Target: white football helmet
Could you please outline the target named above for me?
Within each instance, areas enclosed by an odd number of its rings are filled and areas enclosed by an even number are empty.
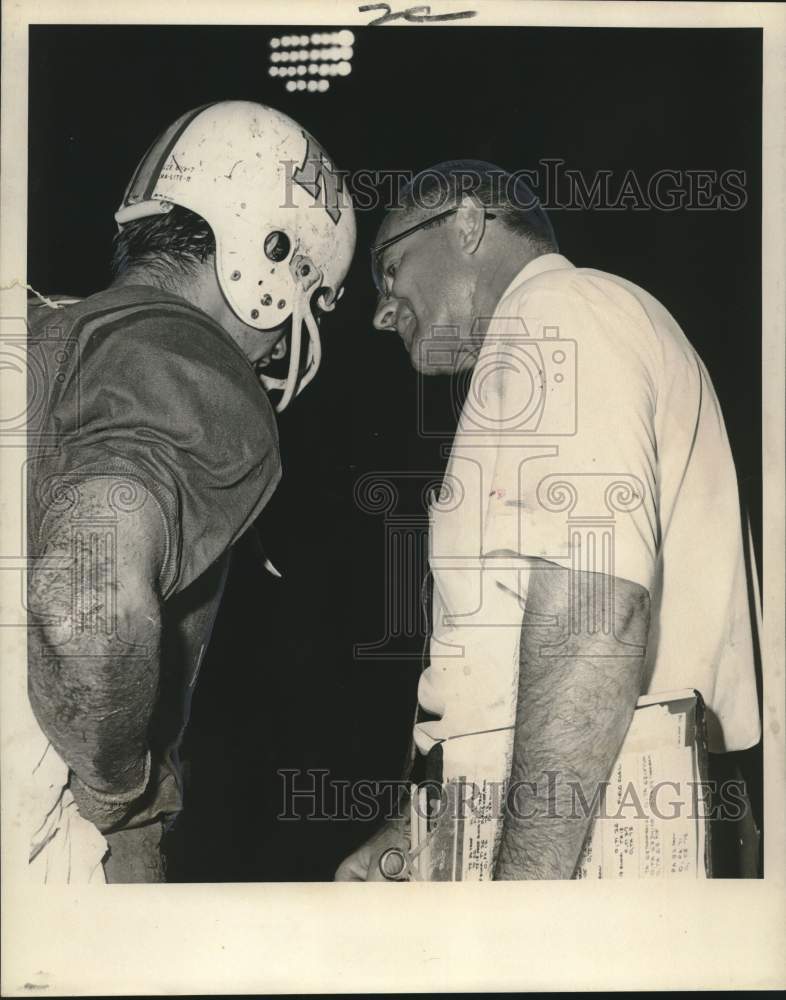
[[[168,212],[175,204],[199,214],[211,227],[216,242],[216,268],[220,286],[235,315],[254,329],[271,330],[292,317],[288,378],[259,377],[268,388],[280,389],[283,394],[276,407],[279,412],[314,378],[321,359],[319,331],[312,307],[312,296],[323,311],[334,309],[355,248],[356,228],[352,203],[339,174],[318,141],[285,114],[254,102],[224,101],[193,109],[179,118],[153,143],[134,173],[115,218],[120,228],[131,220]],[[306,368],[299,376],[300,351],[303,323],[310,335]]]

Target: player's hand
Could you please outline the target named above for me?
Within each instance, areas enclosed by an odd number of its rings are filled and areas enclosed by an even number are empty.
[[[383,876],[379,866],[380,857],[388,848],[396,848],[406,853],[411,849],[408,831],[403,821],[397,820],[386,823],[378,832],[346,858],[338,868],[334,877],[334,881],[391,881]]]
[[[133,790],[118,789],[116,795],[106,791],[97,791],[81,780],[76,771],[70,770],[69,787],[81,816],[94,824],[101,833],[109,832],[122,823],[129,823],[133,819],[133,825],[140,825],[148,812],[150,819],[166,808],[174,794],[174,803],[172,811],[176,811],[178,800],[174,776],[163,762],[151,762],[148,754],[142,781]]]
[[[91,788],[85,784],[72,771],[70,779],[69,787],[81,816],[90,822],[102,833],[107,832],[124,820],[134,807],[134,802],[124,803],[110,803],[101,798],[96,797]]]

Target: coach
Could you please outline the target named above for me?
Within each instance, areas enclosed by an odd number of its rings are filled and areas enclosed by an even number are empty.
[[[380,297],[373,324],[400,337],[414,367],[425,376],[473,371],[441,492],[430,509],[430,566],[434,584],[430,664],[421,676],[415,742],[422,753],[439,756],[443,779],[510,780],[517,789],[516,808],[504,817],[494,873],[497,879],[571,878],[590,822],[570,805],[576,783],[591,803],[617,757],[639,695],[695,687],[706,703],[710,749],[718,753],[754,746],[760,729],[737,478],[718,401],[706,368],[675,321],[654,297],[621,277],[574,265],[559,253],[551,223],[526,186],[487,162],[457,161],[439,164],[414,179],[400,207],[386,215],[371,256]],[[401,838],[393,823],[342,864],[337,879],[375,878],[380,852]]]

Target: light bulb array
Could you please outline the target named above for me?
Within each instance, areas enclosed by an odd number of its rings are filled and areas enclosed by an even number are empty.
[[[352,71],[353,46],[355,39],[353,32],[344,29],[332,32],[317,32],[310,35],[286,35],[270,39],[270,64],[268,70],[269,77],[286,79],[285,88],[288,92],[324,93],[331,87],[329,78],[349,76]]]

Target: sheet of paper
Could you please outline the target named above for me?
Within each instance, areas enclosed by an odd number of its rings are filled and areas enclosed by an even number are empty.
[[[604,805],[595,820],[578,866],[576,878],[598,878],[699,877],[704,875],[703,850],[699,831],[703,823],[698,820],[695,800],[694,751],[690,746],[622,754],[613,769]]]
[[[698,789],[697,747],[685,745],[689,729],[687,711],[674,711],[674,706],[691,698],[692,691],[664,695],[662,701],[650,701],[637,709],[581,855],[576,875],[578,879],[625,878],[706,877],[704,858],[706,832]],[[415,857],[413,877],[433,881],[471,881],[492,879],[502,825],[499,819],[504,807],[504,788],[499,781],[454,772],[442,788],[442,801],[437,801],[434,788],[428,803],[425,789],[417,790],[417,806],[412,813],[412,850]],[[464,760],[468,763],[484,745],[478,740],[463,740]]]
[[[431,881],[478,881],[492,879],[497,840],[502,826],[497,820],[501,809],[502,792],[498,783],[482,779],[473,783],[462,777],[443,784],[442,801],[432,799],[427,833],[424,840],[422,823],[418,822],[413,825],[412,851],[415,856],[414,871],[417,877]]]
[[[671,712],[668,704],[655,704],[645,707],[637,708],[625,739],[624,752],[635,752],[658,747],[678,747],[685,746],[686,717],[684,712]]]

